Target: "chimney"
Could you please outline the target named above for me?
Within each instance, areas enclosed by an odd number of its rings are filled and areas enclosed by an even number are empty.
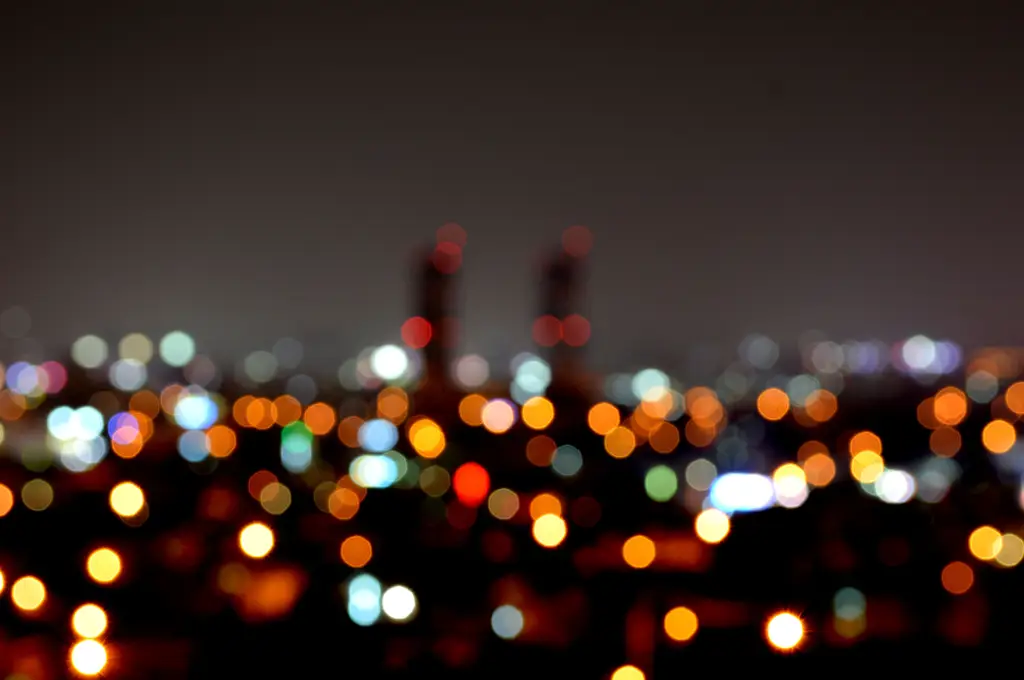
[[[563,236],[563,244],[544,262],[542,274],[541,308],[533,326],[533,337],[535,342],[542,347],[552,371],[552,388],[557,390],[563,388],[579,389],[583,387],[584,377],[584,347],[590,338],[590,322],[583,313],[582,304],[584,278],[583,263],[590,246],[590,233],[585,227],[570,227]]]
[[[450,386],[450,368],[453,350],[458,344],[458,318],[456,294],[457,277],[462,261],[462,248],[465,242],[465,234],[457,224],[449,223],[439,229],[436,246],[425,251],[420,258],[418,284],[418,334],[421,341],[413,345],[422,348],[425,365],[425,386],[431,389],[439,389]],[[405,322],[410,326],[414,319]]]

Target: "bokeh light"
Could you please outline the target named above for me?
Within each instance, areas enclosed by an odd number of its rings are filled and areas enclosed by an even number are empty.
[[[667,636],[674,641],[679,642],[685,642],[691,640],[696,634],[698,630],[698,617],[692,610],[684,606],[680,606],[672,609],[665,615],[663,622],[663,627]]]
[[[89,603],[80,606],[73,612],[71,621],[74,632],[79,636],[85,638],[97,638],[106,631],[108,624],[108,618],[105,611],[96,604]]]
[[[272,550],[275,544],[274,534],[270,527],[262,523],[255,522],[246,526],[239,532],[238,543],[243,553],[252,558],[259,559],[266,557]]]
[[[696,534],[702,541],[712,544],[717,544],[724,540],[730,531],[730,521],[728,516],[720,510],[714,508],[710,508],[699,513],[695,519],[694,525]]]
[[[78,641],[71,649],[69,659],[72,669],[80,675],[89,677],[101,674],[107,665],[108,657],[106,650],[102,643],[92,639]]]
[[[120,556],[113,549],[103,547],[95,550],[89,554],[86,564],[87,573],[96,582],[102,584],[109,584],[115,581],[121,573],[122,567]]]
[[[645,675],[638,667],[631,665],[618,667],[611,675],[611,680],[645,680]]]
[[[626,540],[622,548],[622,556],[627,565],[635,569],[642,569],[648,567],[654,560],[656,556],[656,545],[648,536],[638,535]]]
[[[972,555],[978,559],[986,561],[995,559],[1002,548],[1003,542],[1003,534],[996,529],[990,526],[983,526],[972,531],[968,538],[968,546]]]
[[[145,505],[145,496],[141,488],[133,482],[122,482],[115,486],[109,494],[109,505],[116,514],[122,517],[129,518],[138,515],[143,509]]]
[[[532,532],[534,538],[539,545],[546,548],[555,548],[563,542],[567,534],[567,526],[565,522],[559,515],[553,514],[546,514],[537,518],[533,523]]]
[[[40,609],[46,601],[47,595],[46,589],[42,581],[33,576],[23,576],[15,581],[11,587],[11,599],[15,606],[22,611],[31,612]]]
[[[778,650],[787,651],[797,648],[804,637],[804,625],[800,618],[789,612],[781,612],[772,616],[768,621],[766,627],[766,637],[771,646]]]

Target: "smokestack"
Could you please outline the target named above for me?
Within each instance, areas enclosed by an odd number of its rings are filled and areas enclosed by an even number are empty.
[[[584,347],[590,338],[590,324],[583,311],[584,259],[590,247],[590,232],[584,227],[569,227],[563,236],[562,246],[544,262],[542,276],[541,306],[533,327],[533,340],[543,348],[552,371],[552,387],[557,390],[567,388],[576,390],[584,387]]]
[[[436,389],[449,386],[450,382],[449,375],[452,353],[458,342],[458,318],[456,294],[458,272],[462,262],[462,248],[465,242],[465,232],[457,225],[450,223],[438,229],[438,241],[435,247],[426,251],[421,255],[418,282],[418,318],[410,319],[403,331],[407,344],[422,349],[424,357],[425,387]]]

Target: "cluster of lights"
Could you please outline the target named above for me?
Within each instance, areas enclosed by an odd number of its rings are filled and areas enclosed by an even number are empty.
[[[403,346],[389,344],[367,349],[338,372],[343,387],[376,391],[376,417],[347,416],[326,402],[318,402],[315,381],[301,374],[288,378],[286,393],[274,399],[247,394],[229,406],[215,390],[217,376],[186,333],[174,331],[155,344],[138,332],[122,338],[115,359],[103,339],[86,335],[72,346],[72,359],[85,370],[105,369],[112,388],[132,394],[128,408],[106,417],[97,405],[55,407],[46,418],[47,449],[66,471],[83,472],[99,465],[110,450],[123,459],[137,456],[161,415],[179,429],[178,452],[191,465],[230,456],[237,445],[236,429],[280,429],[280,465],[286,471],[298,476],[312,471],[321,437],[335,436],[355,453],[342,479],[318,484],[313,493],[318,508],[342,521],[354,517],[369,490],[416,487],[435,499],[451,491],[464,508],[483,507],[502,522],[529,511],[531,536],[541,549],[557,550],[570,533],[566,501],[551,492],[538,493],[530,499],[508,488],[493,489],[487,468],[469,461],[450,471],[436,461],[447,449],[447,436],[439,422],[411,414],[408,393],[422,372],[419,351],[432,334],[428,321],[412,319],[402,327]],[[918,335],[889,348],[878,343],[838,343],[817,339],[803,347],[806,372],[795,376],[764,375],[779,361],[779,347],[766,336],[750,336],[740,346],[740,359],[717,378],[713,387],[684,385],[656,367],[610,377],[605,386],[607,400],[591,406],[586,423],[612,459],[627,459],[642,446],[667,456],[685,442],[707,452],[681,468],[663,462],[648,467],[643,476],[643,490],[656,503],[679,502],[694,514],[694,535],[710,546],[727,540],[736,514],[803,506],[812,489],[826,486],[843,473],[828,446],[814,439],[801,445],[795,462],[786,462],[765,473],[736,469],[753,454],[752,435],[730,420],[731,412],[748,405],[759,417],[757,427],[791,418],[808,429],[830,421],[837,413],[845,375],[878,373],[888,365],[926,384],[962,365],[962,354],[956,345]],[[906,470],[887,465],[879,436],[867,430],[855,433],[841,444],[849,455],[849,474],[864,493],[890,504],[940,501],[960,473],[954,457],[963,443],[958,429],[972,408],[989,407],[994,417],[983,427],[980,444],[999,462],[1017,446],[1015,422],[1024,414],[1024,381],[1011,384],[1000,394],[1007,373],[995,359],[968,364],[964,388],[942,387],[918,407],[918,421],[930,431],[931,456]],[[472,392],[462,399],[457,412],[463,423],[500,436],[519,426],[528,433],[527,460],[567,480],[582,472],[585,456],[577,446],[557,442],[544,433],[556,420],[555,406],[545,395],[552,378],[551,367],[541,357],[524,352],[512,361],[509,399]],[[348,615],[357,625],[411,621],[420,606],[415,593],[406,585],[383,586],[375,576],[360,570],[344,586]],[[107,613],[96,603],[84,603],[72,613],[71,667],[81,675],[100,675],[108,664],[107,650],[100,638],[108,629]],[[62,389],[68,376],[59,362],[20,363],[0,368],[8,397],[24,413]],[[971,533],[966,545],[973,558],[1006,569],[1024,561],[1024,538],[985,525]],[[248,356],[240,367],[249,384],[264,386],[301,363],[302,344],[290,339]],[[837,634],[853,639],[864,631],[866,600],[861,592],[847,587],[834,595],[833,619]],[[142,524],[150,512],[143,489],[125,480],[110,489],[109,506],[130,527]],[[270,516],[289,509],[293,492],[265,469],[250,478],[249,492]],[[764,636],[774,650],[798,649],[805,637],[803,621],[792,612],[778,612],[765,621]],[[253,521],[238,530],[238,548],[246,558],[260,561],[273,553],[277,540],[271,524]],[[638,533],[621,544],[622,563],[633,569],[647,569],[659,559],[659,540]],[[47,590],[38,578],[26,574],[10,585],[12,602],[26,615],[45,606]],[[680,605],[667,611],[662,625],[669,640],[685,644],[696,636],[700,625],[695,611]],[[85,570],[97,584],[113,584],[122,572],[121,556],[102,546],[90,553]],[[499,638],[513,641],[528,628],[528,616],[512,603],[494,609],[490,627]],[[468,354],[452,363],[452,376],[469,391],[484,387],[491,374],[485,359]],[[373,545],[355,533],[340,543],[339,557],[350,568],[362,570],[372,559]],[[942,569],[942,585],[952,594],[965,594],[975,581],[972,566],[956,560]],[[21,488],[22,502],[32,510],[44,510],[53,499],[53,489],[44,479],[32,479]],[[181,369],[188,384],[173,383],[156,394],[145,388],[163,369]],[[582,336],[580,319],[556,319],[560,341]],[[28,470],[43,471],[49,459],[26,453],[21,460]],[[639,667],[623,666],[611,675],[617,680],[645,678]],[[0,484],[0,517],[13,506],[13,492]],[[544,318],[542,331],[551,337],[553,322]],[[400,453],[403,436],[412,454]]]

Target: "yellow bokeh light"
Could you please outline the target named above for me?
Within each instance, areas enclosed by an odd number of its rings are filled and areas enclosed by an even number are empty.
[[[1002,536],[1001,546],[999,552],[995,555],[995,560],[1000,566],[1007,567],[1016,567],[1024,558],[1024,540],[1018,535],[1011,533],[1007,533]]]
[[[622,550],[622,555],[625,562],[630,566],[636,569],[640,569],[645,568],[653,562],[656,556],[656,546],[653,540],[643,535],[636,535],[626,540],[623,545]]]
[[[95,676],[100,674],[106,666],[108,661],[106,649],[100,642],[92,639],[86,639],[75,644],[71,649],[69,661],[73,670],[82,676]]]
[[[516,414],[514,408],[508,401],[501,399],[494,399],[486,403],[481,412],[481,420],[484,427],[490,432],[496,434],[501,434],[506,432],[515,424]]]
[[[989,422],[984,428],[982,432],[982,440],[983,444],[988,451],[994,454],[1003,454],[1010,450],[1014,445],[1016,441],[1016,432],[1013,424],[1005,420],[1000,419]]]
[[[626,427],[617,426],[604,437],[604,447],[607,453],[614,458],[621,459],[630,456],[636,448],[636,438],[632,430]]]
[[[794,463],[784,463],[775,469],[772,476],[775,485],[777,489],[782,488],[787,492],[796,493],[807,485],[807,477],[805,471],[798,465]]]
[[[549,426],[553,421],[555,416],[555,411],[554,406],[551,401],[541,396],[534,396],[527,400],[523,405],[521,411],[523,422],[530,428],[536,430],[542,430]]]
[[[612,404],[607,402],[602,402],[590,407],[587,418],[589,427],[596,434],[603,436],[608,434],[621,424],[621,415],[618,408]]]
[[[122,568],[121,560],[119,556],[115,551],[104,547],[93,551],[87,558],[86,566],[87,572],[92,579],[97,582],[103,584],[108,584],[117,579],[121,572]]]
[[[710,508],[701,512],[695,519],[694,525],[697,536],[706,543],[715,544],[719,543],[726,538],[730,531],[731,525],[729,517],[722,511],[714,508]]]
[[[4,574],[2,570],[0,570],[0,594],[2,594],[4,590],[6,583]]]
[[[789,612],[781,612],[772,616],[766,624],[766,637],[771,646],[776,649],[786,651],[794,649],[800,644],[804,637],[804,626],[800,618]]]
[[[790,401],[788,395],[782,390],[778,388],[769,388],[761,392],[758,397],[756,405],[758,412],[765,420],[774,421],[780,420],[788,413],[790,406]]]
[[[612,674],[610,680],[645,680],[645,675],[638,667],[631,665],[627,665],[617,668]]]
[[[263,523],[255,522],[247,525],[239,532],[238,543],[243,553],[250,557],[259,559],[267,556],[274,547],[275,539],[272,529]]]
[[[73,612],[71,622],[72,628],[77,635],[84,638],[96,638],[103,634],[106,630],[108,625],[108,618],[105,611],[97,605],[89,603],[80,606]]]
[[[992,560],[1000,553],[1003,543],[1003,535],[996,529],[990,526],[983,526],[974,530],[970,535],[968,539],[968,546],[971,554],[980,560]]]
[[[865,484],[869,484],[874,482],[881,476],[884,471],[884,460],[879,454],[872,450],[862,450],[852,457],[850,464],[851,475],[858,481]]]
[[[670,639],[679,642],[683,642],[691,640],[697,632],[699,627],[698,618],[692,610],[684,606],[680,606],[672,609],[664,616],[663,627],[666,634]]]
[[[408,436],[411,444],[416,452],[423,458],[434,459],[441,455],[446,447],[446,437],[440,426],[432,420],[425,418],[416,419],[409,427]]]
[[[11,591],[11,598],[16,607],[24,611],[34,611],[42,607],[45,602],[47,595],[45,586],[39,579],[33,576],[25,576],[17,580],[12,584]]]
[[[567,526],[565,522],[559,515],[551,514],[547,514],[539,517],[534,521],[532,529],[532,534],[537,543],[542,546],[548,548],[554,548],[561,544],[567,535]]]
[[[145,504],[145,496],[141,488],[137,485],[131,482],[122,482],[114,487],[111,491],[109,497],[109,503],[112,510],[121,517],[129,518],[138,515],[142,510]]]

